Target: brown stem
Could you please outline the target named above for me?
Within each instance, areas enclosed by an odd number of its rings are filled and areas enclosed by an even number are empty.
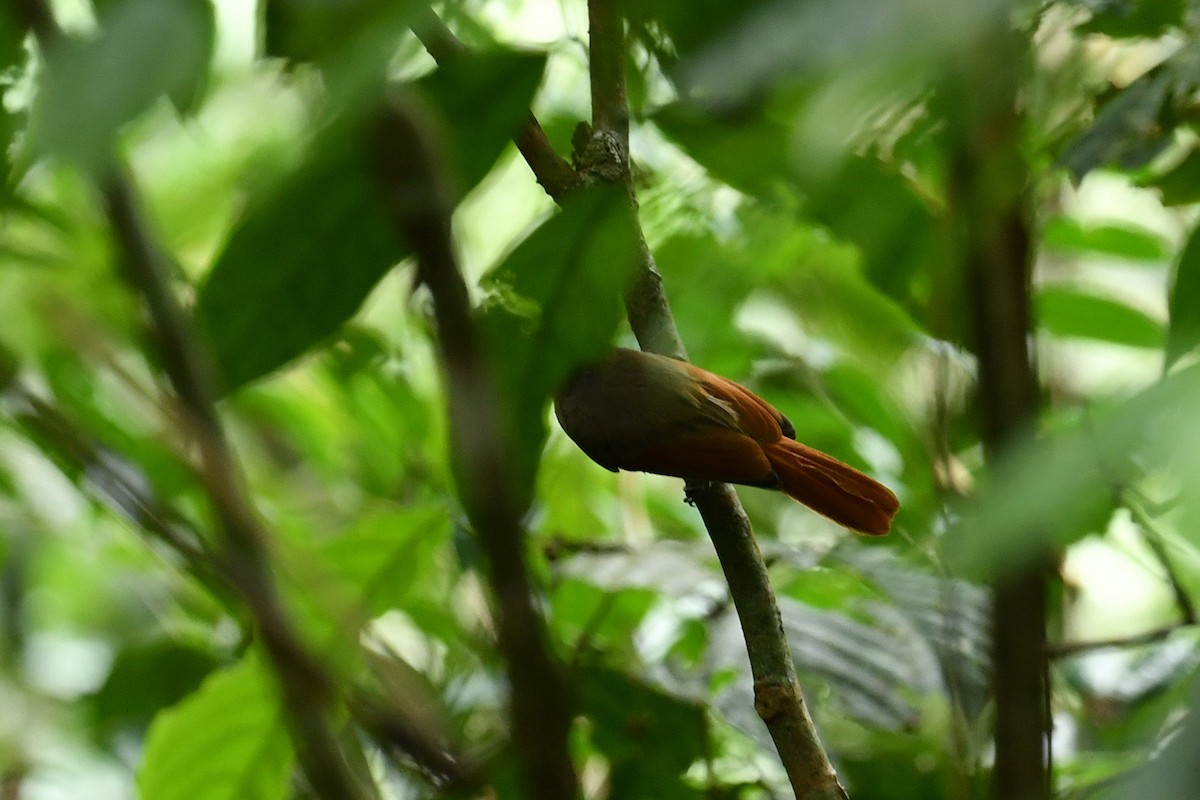
[[[559,203],[580,185],[579,177],[569,163],[555,151],[536,117],[530,112],[514,140],[538,182],[552,199]],[[431,9],[425,7],[417,13],[417,19],[413,26],[413,30],[432,57],[440,64],[469,55],[469,50]]]
[[[985,453],[993,465],[1010,444],[1027,435],[1036,420],[1039,398],[1037,379],[1030,353],[1030,279],[1031,253],[1027,201],[1027,174],[1020,152],[1021,117],[1017,110],[1017,84],[1022,51],[1007,19],[999,17],[987,31],[987,40],[969,51],[972,55],[953,87],[962,109],[962,141],[952,164],[950,208],[957,209],[960,256],[967,282],[970,324],[979,365],[979,400]],[[996,565],[992,635],[993,683],[996,701],[994,791],[1000,800],[1033,800],[1050,796],[1048,663],[1046,657],[1047,584],[1052,560],[1047,552],[1018,564]]]
[[[379,125],[377,154],[397,227],[413,246],[418,258],[418,278],[431,292],[448,394],[452,456],[463,502],[489,563],[499,648],[509,676],[514,742],[531,796],[540,800],[570,800],[579,794],[578,782],[568,749],[571,711],[563,670],[551,653],[546,625],[534,603],[533,585],[525,563],[524,509],[519,507],[508,479],[515,445],[504,436],[501,411],[470,311],[468,291],[454,255],[450,232],[452,205],[436,156],[434,140],[417,108],[398,100]]]

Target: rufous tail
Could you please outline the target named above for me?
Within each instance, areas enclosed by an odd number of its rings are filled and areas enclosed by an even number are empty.
[[[792,498],[845,527],[864,534],[881,535],[888,533],[893,518],[899,507],[899,501],[890,489],[850,466],[826,454],[791,439],[785,438],[762,447],[782,484],[780,488]]]

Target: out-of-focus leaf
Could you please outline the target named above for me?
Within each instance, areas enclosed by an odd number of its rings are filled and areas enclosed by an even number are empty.
[[[1188,0],[1080,0],[1080,4],[1092,11],[1092,18],[1078,28],[1084,33],[1099,33],[1118,38],[1147,37],[1159,37],[1170,29],[1183,25]]]
[[[379,188],[365,125],[341,121],[322,132],[314,141],[304,165],[258,202],[237,226],[200,291],[196,311],[214,353],[223,387],[228,392],[273,370],[327,338],[354,313],[381,277],[411,251],[398,237]],[[465,189],[482,179],[524,119],[544,66],[543,57],[509,53],[459,61],[415,85],[444,115],[445,129],[459,163],[448,165]]]
[[[560,212],[538,227],[484,281],[495,293],[495,300],[482,317],[483,329],[491,356],[493,374],[499,385],[506,410],[510,440],[520,448],[512,473],[517,496],[527,497],[533,483],[538,458],[547,434],[545,415],[546,402],[578,364],[602,357],[608,350],[622,315],[620,297],[637,258],[637,235],[622,192],[614,187],[596,187],[567,201]]]
[[[800,184],[809,199],[805,211],[813,219],[826,226],[842,239],[856,244],[862,250],[864,271],[871,282],[904,307],[917,303],[916,278],[927,271],[940,253],[939,224],[931,209],[910,180],[893,167],[871,157],[851,156],[846,158],[837,172],[817,182],[810,181]]]
[[[715,177],[746,193],[762,197],[769,196],[792,171],[789,149],[790,129],[784,124],[759,115],[750,114],[729,118],[703,111],[690,104],[679,102],[661,108],[650,117],[656,125]]]
[[[1168,207],[1191,204],[1200,202],[1200,147],[1190,151],[1182,161],[1163,174],[1140,180],[1139,185],[1156,187],[1160,192],[1163,205]]]
[[[981,713],[987,701],[989,691],[990,611],[987,595],[984,590],[965,581],[930,574],[902,561],[893,549],[862,546],[853,540],[839,547],[831,554],[830,563],[844,563],[857,575],[874,585],[917,629],[936,653],[942,675],[953,683],[959,702],[972,716]]]
[[[697,800],[706,795],[684,781],[684,775],[691,765],[705,756],[706,726],[704,706],[680,698],[636,680],[614,669],[597,664],[588,664],[583,668],[578,682],[581,706],[592,724],[592,740],[609,761],[612,796],[634,800],[657,798]]]
[[[86,705],[99,732],[114,733],[127,729],[139,734],[157,713],[181,700],[197,688],[203,678],[217,666],[217,660],[209,649],[185,641],[169,639],[157,639],[152,641],[132,645],[120,651],[103,686],[86,700]]]
[[[1163,325],[1144,312],[1115,299],[1094,294],[1064,285],[1042,287],[1036,294],[1035,305],[1038,321],[1043,328],[1057,336],[1087,338],[1135,347],[1158,348],[1163,345],[1164,335]]]
[[[1114,487],[1141,478],[1146,467],[1167,470],[1185,481],[1196,474],[1194,443],[1200,435],[1193,413],[1200,395],[1200,367],[1193,366],[1170,375],[1155,385],[1121,403],[1090,409],[1086,420],[1074,420],[1053,435],[1009,449],[964,515],[961,529],[947,539],[947,553],[958,570],[972,579],[986,579],[1018,569],[1045,546],[1064,546],[1105,528],[1113,510]]]
[[[444,508],[417,507],[372,516],[362,520],[322,548],[320,560],[342,578],[369,615],[375,617],[393,607],[413,611],[412,601],[439,603],[439,585],[446,589],[452,569],[450,517]]]
[[[464,194],[485,177],[525,120],[545,70],[546,56],[541,53],[497,50],[451,61],[417,83],[416,87],[444,116],[446,124],[444,129],[453,157],[450,167],[458,188]]]
[[[141,797],[145,800],[279,800],[287,796],[293,755],[277,698],[277,690],[268,672],[256,658],[249,658],[206,679],[197,692],[157,717],[149,732],[138,778]]]
[[[1136,800],[1149,797],[1180,798],[1197,796],[1200,792],[1200,776],[1195,767],[1200,761],[1200,716],[1190,712],[1182,721],[1168,727],[1161,737],[1155,750],[1155,757],[1133,772],[1127,781],[1122,781],[1120,789],[1115,796],[1122,800]],[[1193,709],[1200,707],[1200,680],[1194,680],[1190,699],[1185,707]]]
[[[1165,61],[1121,89],[1114,90],[1104,99],[1090,126],[1066,145],[1058,160],[1077,182],[1093,169],[1110,166],[1129,171],[1145,166],[1174,141],[1176,128],[1184,119],[1200,80],[1200,56],[1194,48],[1184,47]]]
[[[0,70],[7,70],[15,66],[24,59],[23,43],[26,35],[26,28],[21,24],[16,12],[17,6],[10,3],[0,8]]]
[[[68,158],[87,170],[97,169],[112,150],[119,129],[149,107],[158,98],[165,94],[183,111],[195,108],[203,91],[214,37],[213,5],[205,0],[125,0],[102,19],[100,33],[92,39],[62,38],[49,49],[44,80],[33,107],[31,120],[32,138],[42,152]]]
[[[339,125],[318,138],[306,163],[252,209],[234,231],[201,289],[195,313],[214,355],[222,387],[229,392],[279,366],[325,338],[354,313],[375,283],[408,252],[395,232],[373,178],[371,157],[363,127]]]
[[[381,25],[385,14],[396,9],[397,4],[388,0],[266,0],[264,14],[264,34],[266,55],[297,61],[313,61],[360,41],[365,30],[374,25]]]
[[[1042,237],[1043,244],[1048,248],[1066,251],[1088,252],[1114,256],[1132,261],[1160,262],[1169,256],[1168,244],[1157,233],[1125,224],[1088,225],[1067,217],[1056,217],[1047,223],[1043,230]]]
[[[846,415],[854,426],[867,426],[876,431],[892,444],[905,461],[926,458],[926,445],[909,424],[895,399],[889,395],[886,383],[878,381],[878,375],[857,365],[849,364],[838,364],[825,371],[821,377],[822,384],[839,411]]]
[[[1182,356],[1195,348],[1200,342],[1200,227],[1196,227],[1191,234],[1178,260],[1168,300],[1169,319],[1164,367],[1168,368]]]
[[[650,589],[626,588],[615,591],[608,591],[588,580],[568,578],[557,585],[551,597],[552,612],[549,616],[554,622],[556,636],[573,644],[573,648],[579,651],[601,652],[610,657],[628,658],[636,657],[637,648],[634,640],[640,623],[658,600],[658,594]]]

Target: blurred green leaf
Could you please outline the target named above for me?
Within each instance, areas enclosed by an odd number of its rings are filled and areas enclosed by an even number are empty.
[[[234,231],[201,289],[195,313],[208,337],[225,391],[232,391],[294,359],[333,334],[353,314],[383,275],[411,251],[399,238],[382,197],[365,120],[339,120],[317,135],[302,166],[266,196],[260,197]],[[523,54],[504,53],[460,61],[415,85],[444,115],[444,130],[459,161],[448,166],[466,189],[482,179],[523,121],[541,76],[545,58]]]
[[[1193,48],[1183,47],[1167,59],[1124,87],[1112,90],[1099,100],[1099,107],[1090,126],[1066,144],[1058,160],[1077,182],[1094,169],[1105,167],[1133,170],[1144,166],[1161,153],[1174,141],[1177,127],[1189,117],[1192,97],[1200,83],[1200,54]]]
[[[321,548],[321,561],[341,577],[370,617],[377,616],[392,608],[413,611],[412,604],[439,604],[448,591],[449,579],[453,569],[450,518],[446,509],[437,507],[416,507],[375,514],[361,520]]]
[[[782,123],[758,114],[724,116],[702,110],[691,104],[676,102],[654,112],[649,119],[716,178],[745,193],[768,198],[793,171],[789,145],[791,130]]]
[[[1100,33],[1117,38],[1150,37],[1161,36],[1169,30],[1182,25],[1188,6],[1187,0],[1079,0],[1080,4],[1092,11],[1092,17],[1079,28],[1086,33]]]
[[[453,158],[449,166],[460,193],[465,194],[487,174],[524,123],[545,70],[546,57],[543,53],[497,50],[452,60],[418,82],[415,87],[444,115],[444,129]]]
[[[140,796],[145,800],[281,800],[288,795],[292,758],[289,738],[276,700],[277,692],[274,682],[257,658],[252,657],[207,678],[196,693],[156,718],[148,736],[138,777]]]
[[[693,763],[703,758],[705,753],[706,726],[704,706],[674,696],[603,665],[589,663],[583,667],[579,682],[581,707],[592,723],[591,738],[608,760],[610,769],[611,796],[633,800],[660,798],[699,800],[704,794],[684,781],[684,774]]]
[[[1137,800],[1150,797],[1179,798],[1196,796],[1200,791],[1200,776],[1195,767],[1200,761],[1200,717],[1194,710],[1200,707],[1200,679],[1193,678],[1191,695],[1186,706],[1192,710],[1181,721],[1177,718],[1174,725],[1167,725],[1160,735],[1154,749],[1154,757],[1146,760],[1123,781],[1115,795],[1120,800]]]
[[[1134,347],[1160,348],[1164,341],[1163,325],[1147,314],[1119,300],[1087,292],[1077,288],[1064,285],[1040,287],[1035,296],[1036,317],[1042,327],[1057,336],[1086,338]]]
[[[548,400],[578,364],[602,357],[609,349],[622,315],[621,294],[636,262],[638,240],[622,189],[600,185],[567,200],[560,211],[540,226],[483,280],[495,295],[482,320],[494,376],[504,400],[510,439],[521,449],[512,471],[518,495],[527,498],[533,484],[538,458],[547,434],[545,408]]]
[[[33,105],[30,134],[42,152],[69,159],[88,171],[100,168],[112,152],[119,129],[146,110],[157,99],[166,94],[181,111],[194,110],[203,92],[214,38],[214,11],[209,0],[124,0],[101,19],[101,31],[91,39],[61,38],[49,48],[44,80]]]
[[[1200,202],[1200,148],[1193,148],[1183,160],[1164,173],[1139,180],[1138,185],[1155,187],[1160,191],[1163,206],[1172,207]]]
[[[948,539],[947,553],[954,568],[971,579],[988,579],[1022,567],[1030,557],[1050,546],[1064,546],[1106,528],[1115,506],[1115,488],[1143,477],[1143,464],[1183,476],[1194,475],[1193,451],[1185,444],[1197,436],[1193,411],[1200,396],[1200,366],[1180,370],[1124,401],[1090,408],[1085,417],[1068,420],[1050,436],[1010,447],[965,512],[960,531]]]
[[[85,701],[97,730],[106,734],[123,733],[141,733],[157,713],[178,702],[197,689],[204,677],[217,667],[218,662],[211,650],[196,643],[177,639],[162,638],[131,645],[119,651],[104,685]]]
[[[1089,225],[1068,217],[1059,216],[1049,221],[1043,228],[1042,237],[1043,244],[1050,249],[1103,254],[1134,261],[1158,262],[1166,259],[1170,253],[1168,245],[1158,233],[1125,223]]]
[[[1182,356],[1193,350],[1200,341],[1200,226],[1197,226],[1192,232],[1179,257],[1168,299],[1169,320],[1166,341],[1165,363],[1164,368],[1168,369]]]
[[[340,125],[323,133],[314,144],[306,162],[266,198],[260,198],[234,231],[200,290],[195,312],[218,364],[220,384],[228,392],[269,372],[323,340],[355,312],[374,284],[409,251],[399,240],[375,183],[365,131],[361,126]]]
[[[364,31],[373,25],[380,25],[388,12],[395,10],[397,4],[388,0],[266,0],[263,21],[266,55],[297,61],[315,61],[334,52],[341,51],[360,41]]]

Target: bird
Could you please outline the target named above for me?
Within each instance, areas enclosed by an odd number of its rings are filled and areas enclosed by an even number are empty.
[[[618,347],[602,360],[586,364],[573,373],[554,396],[555,414],[563,431],[594,462],[611,471],[638,471],[682,478],[689,483],[722,482],[779,490],[818,513],[853,531],[876,536],[888,533],[900,502],[889,488],[834,457],[795,440],[796,430],[792,423],[773,406],[743,386],[678,359]]]

